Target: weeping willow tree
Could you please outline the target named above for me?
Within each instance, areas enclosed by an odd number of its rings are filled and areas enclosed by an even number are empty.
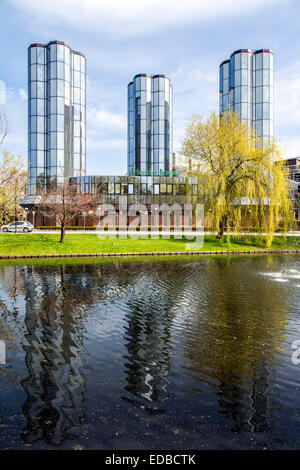
[[[271,245],[273,239],[274,231],[279,229],[285,232],[291,225],[293,218],[292,206],[289,197],[289,186],[287,176],[287,170],[281,157],[280,149],[274,140],[267,141],[257,138],[251,129],[240,118],[240,114],[229,112],[220,117],[213,112],[208,119],[204,120],[198,115],[193,116],[187,128],[183,144],[183,152],[187,159],[184,174],[198,177],[200,201],[204,203],[206,213],[210,213],[218,230],[218,237],[222,240],[225,231],[230,230],[239,233],[243,227],[243,221],[247,218],[250,223],[261,235],[265,234],[267,246]]]

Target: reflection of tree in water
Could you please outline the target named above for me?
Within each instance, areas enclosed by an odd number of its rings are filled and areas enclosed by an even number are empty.
[[[6,344],[6,366],[1,368],[0,369],[0,376],[3,376],[13,384],[18,386],[20,382],[18,373],[16,371],[11,365],[16,359],[18,351],[17,345],[20,343],[23,337],[23,319],[19,312],[17,305],[17,301],[20,288],[20,282],[23,280],[16,266],[11,269],[6,271],[5,276],[0,273],[1,277],[1,285],[5,286],[4,292],[1,292],[0,303],[0,339]],[[2,406],[0,406],[0,413],[2,409]]]
[[[126,323],[124,339],[127,351],[124,357],[125,365],[126,384],[125,389],[128,393],[123,398],[129,401],[136,406],[147,409],[150,413],[164,411],[161,403],[169,397],[169,381],[168,377],[172,366],[171,359],[174,347],[172,340],[172,332],[176,315],[176,308],[179,303],[184,291],[184,285],[187,281],[186,268],[175,263],[166,262],[151,265],[151,269],[145,271],[144,266],[140,265],[141,272],[135,281],[134,286],[126,302],[126,314],[124,318]]]
[[[260,264],[255,256],[252,270],[252,258],[227,263],[226,258],[183,261],[131,262],[76,265],[32,266],[17,267],[23,276],[18,289],[26,293],[25,347],[28,376],[21,382],[27,398],[23,408],[27,423],[22,432],[22,439],[29,443],[41,440],[57,445],[76,434],[85,414],[86,379],[83,373],[87,314],[96,306],[98,319],[109,314],[112,303],[125,312],[120,321],[124,330],[124,368],[126,384],[123,398],[151,413],[161,412],[164,408],[163,402],[170,396],[170,372],[173,366],[172,356],[179,346],[184,345],[186,376],[184,387],[202,392],[206,385],[215,393],[219,404],[219,412],[234,422],[234,430],[251,429],[258,432],[267,430],[271,422],[269,386],[273,379],[272,361],[282,342],[286,320],[285,299],[281,297],[286,287],[273,284],[255,275]],[[194,403],[201,398],[201,393],[193,393]],[[16,321],[16,316],[9,312],[12,322]]]
[[[22,330],[23,322],[19,315],[18,309],[16,307],[16,299],[17,299],[20,287],[20,283],[22,280],[18,268],[15,266],[5,271],[5,275],[1,275],[1,285],[5,286],[4,290],[5,294],[1,293],[0,302],[0,338],[8,345],[15,345],[19,336],[22,335]]]
[[[29,345],[24,346],[28,376],[21,383],[27,395],[23,410],[27,420],[27,424],[22,433],[22,440],[30,443],[40,440],[59,446],[66,438],[76,438],[77,428],[85,417],[85,403],[86,380],[83,372],[85,351],[83,342],[86,331],[86,314],[97,302],[114,298],[122,293],[128,282],[127,276],[116,277],[111,265],[100,265],[57,266],[37,267],[32,266],[23,268],[24,287],[26,294],[26,313],[25,324],[28,332],[24,335]]]
[[[271,426],[271,409],[270,384],[273,380],[273,364],[284,340],[284,332],[287,321],[286,300],[283,296],[284,287],[264,280],[257,273],[259,262],[261,262],[261,270],[265,270],[265,259],[250,258],[241,262],[221,259],[212,259],[205,274],[205,281],[203,285],[191,285],[191,294],[196,290],[200,291],[197,297],[192,295],[189,313],[186,322],[193,334],[186,335],[185,357],[189,360],[186,368],[192,373],[193,379],[199,382],[199,386],[203,389],[203,383],[214,388],[221,408],[219,413],[234,420],[234,431],[246,429],[258,432],[266,432]]]
[[[14,304],[17,294],[25,299],[25,311],[20,312],[14,308],[8,309],[3,301],[3,314],[0,318],[3,322],[2,338],[11,343],[22,343],[24,336],[27,342],[24,348],[26,354],[25,359],[28,376],[20,383],[28,396],[22,410],[28,422],[21,435],[22,439],[29,443],[42,440],[52,444],[61,444],[66,438],[76,436],[76,428],[84,418],[85,412],[84,406],[86,382],[83,372],[85,352],[83,342],[86,331],[86,314],[97,302],[115,299],[122,295],[128,283],[126,269],[125,276],[117,277],[111,263],[108,264],[74,265],[19,266],[5,267],[1,281],[7,293],[7,304]],[[8,374],[5,367],[2,372]]]
[[[138,295],[143,295],[143,303],[140,299],[134,298],[130,299],[127,304],[129,311],[126,315],[125,319],[126,323],[124,339],[127,352],[124,357],[125,363],[125,372],[127,384],[125,388],[132,396],[125,398],[138,406],[145,406],[150,409],[150,402],[162,401],[168,396],[167,383],[167,379],[170,368],[170,357],[172,347],[170,343],[172,319],[166,306],[159,305],[159,300],[153,303],[153,297],[141,289],[141,283],[137,282]],[[152,286],[150,280],[142,279],[146,282],[144,286],[146,290]],[[139,398],[143,398],[141,404]]]

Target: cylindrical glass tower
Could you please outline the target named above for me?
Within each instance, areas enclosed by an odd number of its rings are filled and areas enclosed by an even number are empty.
[[[71,49],[67,44],[59,41],[52,41],[46,45],[38,44],[32,44],[28,51],[29,86],[28,95],[29,99],[28,152],[29,194],[35,194],[41,190],[45,184],[56,183],[62,183],[70,177],[85,175],[86,165],[86,100],[85,96],[86,82],[86,61],[84,55]]]
[[[233,53],[229,59],[221,63],[220,68],[220,114],[230,110],[240,113],[241,118],[251,126],[258,137],[265,138],[273,137],[274,117],[274,104],[273,67],[273,52],[268,49],[254,51],[246,49],[241,49]]]
[[[128,175],[136,174],[136,171],[149,172],[153,174],[159,174],[160,172],[169,171],[171,159],[173,143],[172,112],[172,86],[168,77],[164,75],[154,75],[140,74],[135,76],[133,81],[129,83],[128,88]]]
[[[273,137],[274,133],[274,90],[273,67],[273,52],[264,49],[255,52],[254,56],[255,68],[255,95],[254,99],[255,105],[255,111],[253,108],[253,114],[252,118],[255,123],[256,135],[263,137]]]

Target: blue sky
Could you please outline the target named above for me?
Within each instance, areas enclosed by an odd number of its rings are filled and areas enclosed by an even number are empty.
[[[179,152],[187,121],[195,112],[206,116],[213,110],[218,111],[218,75],[219,63],[228,58],[234,50],[242,48],[260,49],[269,48],[274,51],[275,115],[275,136],[283,147],[285,157],[300,155],[300,0],[184,0],[50,0],[0,0],[0,32],[1,44],[0,79],[6,84],[6,113],[12,126],[3,148],[27,158],[27,46],[34,42],[46,43],[52,40],[61,40],[69,43],[72,48],[85,54],[87,59],[87,174],[125,174],[127,158],[127,85],[137,73],[166,74],[170,77],[174,92],[174,150]]]

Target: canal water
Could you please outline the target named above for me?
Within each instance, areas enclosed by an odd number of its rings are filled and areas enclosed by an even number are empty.
[[[289,449],[300,448],[300,368],[295,341],[300,340],[300,259],[298,255],[249,255],[245,256],[193,257],[157,259],[97,260],[84,261],[7,263],[0,264],[0,340],[6,345],[6,364],[0,364],[0,449]]]

